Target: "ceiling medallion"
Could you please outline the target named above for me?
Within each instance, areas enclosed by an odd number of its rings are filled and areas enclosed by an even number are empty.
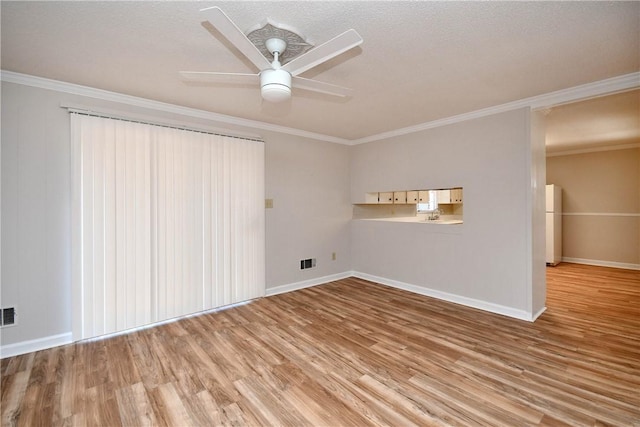
[[[248,33],[247,37],[270,62],[273,58],[265,44],[268,39],[277,38],[284,40],[287,45],[285,51],[279,56],[279,60],[283,65],[298,56],[304,53],[314,46],[307,42],[304,38],[292,31],[275,25],[268,21],[264,26]]]

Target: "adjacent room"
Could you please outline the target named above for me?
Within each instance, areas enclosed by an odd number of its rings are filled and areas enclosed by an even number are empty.
[[[41,2],[1,1],[0,402],[2,425],[290,425],[294,426],[431,425],[640,425],[640,128],[640,2],[339,2],[155,2]]]
[[[640,178],[638,171],[639,158],[638,141],[640,137],[640,90],[634,90],[557,106],[546,111],[547,184],[559,187],[562,192],[562,242],[559,252],[555,257],[568,262],[631,269],[637,269],[640,247],[640,237],[637,219]]]

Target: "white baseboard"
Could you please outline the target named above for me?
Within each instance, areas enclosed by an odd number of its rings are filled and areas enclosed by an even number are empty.
[[[541,315],[546,311],[547,307],[546,306],[542,308],[538,311],[538,312],[534,314],[531,321],[535,321]]]
[[[581,264],[599,266],[616,268],[636,270],[640,270],[640,264],[624,263],[609,261],[598,260],[577,258],[566,257],[562,257],[562,261],[564,262]]]
[[[0,359],[15,356],[68,344],[73,343],[72,332],[62,334],[0,346]],[[322,284],[353,276],[351,271],[312,279],[300,282],[279,286],[273,288],[267,289],[265,295],[270,296],[305,288]],[[98,337],[95,339],[102,339],[117,335],[133,332],[136,329],[132,329]],[[155,326],[177,320],[177,319],[169,319],[163,322],[157,322],[150,325],[146,325],[137,329],[142,329]],[[215,309],[204,312],[214,311],[230,307],[222,307]],[[202,314],[205,312],[194,313],[197,314]],[[192,316],[188,315],[179,318]]]
[[[394,280],[359,272],[353,272],[353,276],[363,279],[383,284],[392,287],[454,303],[514,318],[531,322],[535,320],[545,309],[540,310],[535,316],[525,310],[521,310],[488,302],[432,289],[406,283]]]
[[[0,359],[24,354],[72,343],[72,332],[65,333],[47,337],[0,346]]]
[[[322,284],[343,279],[353,276],[353,272],[349,271],[326,276],[311,279],[299,282],[277,286],[272,288],[266,288],[266,297],[271,296],[283,293],[289,292],[314,286]]]
[[[265,296],[272,296],[323,284],[347,278],[352,276],[415,293],[451,302],[526,321],[534,321],[545,311],[546,306],[533,315],[525,311],[487,302],[410,284],[394,280],[354,271],[349,271],[311,279],[266,289]],[[0,359],[10,357],[72,343],[72,332],[27,341],[0,346]],[[567,262],[578,262],[572,258],[568,259],[562,258]]]

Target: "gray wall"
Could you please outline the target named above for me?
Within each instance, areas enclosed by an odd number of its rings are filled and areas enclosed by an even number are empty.
[[[1,284],[0,301],[3,307],[16,306],[18,314],[18,325],[1,330],[2,346],[71,333],[70,239],[70,166],[69,117],[66,109],[60,108],[62,102],[135,113],[164,120],[169,119],[188,125],[222,127],[206,120],[178,116],[52,90],[2,82],[2,154],[1,175],[2,193]],[[350,269],[349,226],[351,207],[349,196],[348,146],[335,144],[270,132],[264,132],[266,197],[274,199],[274,208],[266,210],[267,289],[298,282],[321,281],[323,277],[345,273]],[[299,270],[299,259],[317,257],[317,268],[303,271]],[[331,261],[331,252],[337,252],[337,261]]]
[[[1,302],[3,307],[16,306],[17,326],[2,328],[2,345],[71,332],[70,255],[70,142],[68,113],[59,107],[59,102],[54,93],[3,83],[1,104],[2,140],[1,189],[2,193],[1,242]]]
[[[267,295],[350,274],[353,270],[396,283],[439,292],[445,297],[453,295],[464,303],[480,302],[483,308],[523,318],[537,311],[536,302],[532,300],[532,248],[530,111],[522,109],[377,142],[351,147],[272,132],[262,132],[266,147],[266,197],[274,200],[274,208],[266,210],[266,270]],[[226,128],[231,132],[256,133],[242,127],[95,98],[54,90],[2,82],[2,197],[1,280],[0,301],[3,307],[14,306],[18,309],[18,325],[2,329],[1,342],[3,347],[40,340],[51,346],[61,342],[50,337],[63,336],[62,341],[71,339],[70,254],[70,154],[68,113],[59,104],[76,104],[203,128]],[[351,220],[353,202],[361,202],[365,192],[399,189],[442,188],[464,186],[464,225],[444,229],[422,224],[373,223]],[[301,271],[298,266],[302,258],[317,258],[317,268]]]
[[[285,135],[266,135],[266,197],[274,200],[274,208],[266,210],[266,269],[268,293],[274,288],[294,284],[349,271],[351,266],[349,229],[352,211],[349,193],[348,146],[337,144],[307,140]],[[317,258],[317,266],[313,269],[300,270],[300,259]],[[331,257],[333,252],[337,253],[335,262]]]
[[[528,108],[508,112],[423,131],[409,135],[352,147],[350,164],[352,201],[362,203],[366,192],[412,189],[464,187],[464,224],[451,226],[413,223],[395,223],[361,220],[352,221],[352,269],[396,284],[522,318],[528,318],[544,307],[544,300],[532,302],[532,252],[532,161],[531,114]],[[538,254],[537,271],[544,268],[544,252]],[[537,226],[534,234],[544,240],[544,227]],[[540,253],[544,245],[537,244],[536,251]],[[544,172],[540,184],[544,191]],[[537,216],[544,217],[541,209]]]

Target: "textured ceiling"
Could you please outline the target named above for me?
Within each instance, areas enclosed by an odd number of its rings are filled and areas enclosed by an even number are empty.
[[[306,2],[1,2],[1,57],[2,69],[269,123],[352,140],[629,73],[640,71],[640,2]],[[217,5],[246,33],[271,20],[296,30],[314,44],[320,44],[352,27],[362,35],[364,44],[304,73],[305,77],[355,89],[353,97],[346,101],[318,94],[295,90],[292,100],[280,106],[262,102],[257,87],[187,84],[178,77],[178,71],[256,72],[252,65],[237,51],[202,25],[206,17],[198,10]]]

